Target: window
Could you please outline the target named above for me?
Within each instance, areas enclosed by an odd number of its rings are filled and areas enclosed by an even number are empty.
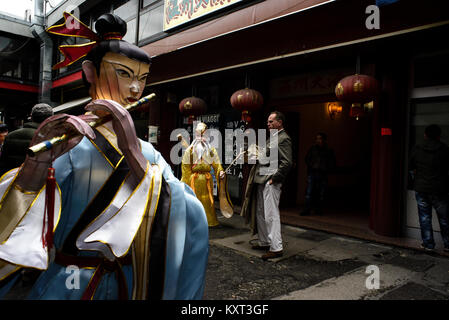
[[[136,18],[133,19],[127,22],[127,32],[123,40],[127,41],[127,42],[135,44],[136,40]]]
[[[449,97],[438,97],[436,98],[418,99],[414,100],[411,107],[410,132],[410,148],[412,148],[415,144],[422,143],[424,138],[424,133],[425,127],[431,124],[438,124],[442,130],[441,141],[449,145]]]
[[[143,0],[142,8],[146,8],[148,6],[157,2],[162,2],[162,0]]]
[[[415,74],[414,79],[415,80],[414,87],[426,87],[444,85],[448,84],[449,64],[449,53],[441,53],[439,54],[433,55],[417,58],[415,62],[414,71]]]
[[[0,56],[1,60],[0,69],[0,76],[28,81],[32,81],[36,80],[36,75],[39,71],[39,53],[40,51],[38,42],[34,39],[18,37],[6,35],[0,35]]]
[[[92,30],[96,32],[95,28],[94,27],[95,22],[101,15],[112,12],[112,4],[109,2],[99,2],[101,3],[97,5],[93,8],[95,9],[90,10],[91,20],[90,18],[91,22],[90,26]],[[87,23],[88,22],[84,21],[83,22],[87,24]]]
[[[123,39],[131,43],[135,44],[136,36],[136,24],[137,19],[136,18],[138,10],[139,0],[121,0],[115,2],[113,6],[113,13],[117,15],[124,20],[127,24],[127,33]]]
[[[449,71],[449,52],[437,52],[439,53],[426,54],[415,58],[414,65],[414,88],[412,94],[412,100],[410,112],[410,139],[409,148],[412,148],[415,144],[423,142],[424,128],[431,124],[436,124],[440,126],[442,130],[441,140],[449,145],[449,82],[447,78]]]
[[[139,41],[150,37],[163,31],[163,19],[164,11],[163,13],[164,6],[161,0],[157,5],[150,7],[150,9],[140,14],[139,37]]]
[[[137,0],[122,0],[114,3],[113,8],[113,13],[117,15],[123,19],[123,20],[128,21],[134,17],[135,17],[138,11],[138,7],[139,1]]]

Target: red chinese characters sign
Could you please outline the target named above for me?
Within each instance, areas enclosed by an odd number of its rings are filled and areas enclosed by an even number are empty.
[[[349,71],[339,69],[337,70],[328,70],[327,72],[317,73],[310,73],[274,79],[271,83],[270,93],[272,98],[278,99],[279,98],[286,98],[300,96],[304,96],[326,94],[332,94],[336,85],[342,76],[346,75]]]
[[[164,31],[169,29],[191,21],[195,19],[228,6],[235,3],[243,1],[241,0],[165,0],[164,13]]]

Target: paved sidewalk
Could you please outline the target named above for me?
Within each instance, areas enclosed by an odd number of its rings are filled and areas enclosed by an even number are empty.
[[[240,216],[234,215],[230,220],[219,215],[220,228],[210,228],[210,248],[209,265],[206,277],[206,286],[204,299],[221,299],[262,300],[266,299],[285,300],[392,300],[402,299],[409,300],[449,300],[449,258],[416,250],[395,247],[328,233],[282,225],[282,232],[284,247],[284,256],[270,261],[261,260],[262,252],[251,249],[250,243],[254,238]]]

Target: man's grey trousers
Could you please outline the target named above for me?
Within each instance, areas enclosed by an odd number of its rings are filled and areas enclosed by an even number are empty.
[[[279,206],[282,183],[270,184],[267,183],[263,184],[257,184],[257,214],[256,212],[259,243],[262,246],[270,246],[270,251],[274,252],[278,252],[283,250],[281,234],[281,228]]]

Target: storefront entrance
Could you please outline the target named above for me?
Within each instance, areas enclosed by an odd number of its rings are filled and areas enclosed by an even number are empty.
[[[281,216],[284,222],[310,227],[355,228],[360,232],[364,230],[369,231],[370,180],[371,156],[371,117],[369,113],[357,120],[349,115],[350,105],[344,105],[341,113],[331,118],[328,111],[328,100],[323,102],[306,104],[301,103],[279,106],[278,109],[286,115],[286,129],[293,141],[294,166],[283,188],[283,193],[281,197]],[[305,200],[307,169],[305,162],[305,157],[308,150],[315,142],[317,132],[323,132],[328,135],[328,146],[334,150],[337,166],[333,172],[329,174],[327,198],[322,215],[313,214],[306,216],[300,216]]]

